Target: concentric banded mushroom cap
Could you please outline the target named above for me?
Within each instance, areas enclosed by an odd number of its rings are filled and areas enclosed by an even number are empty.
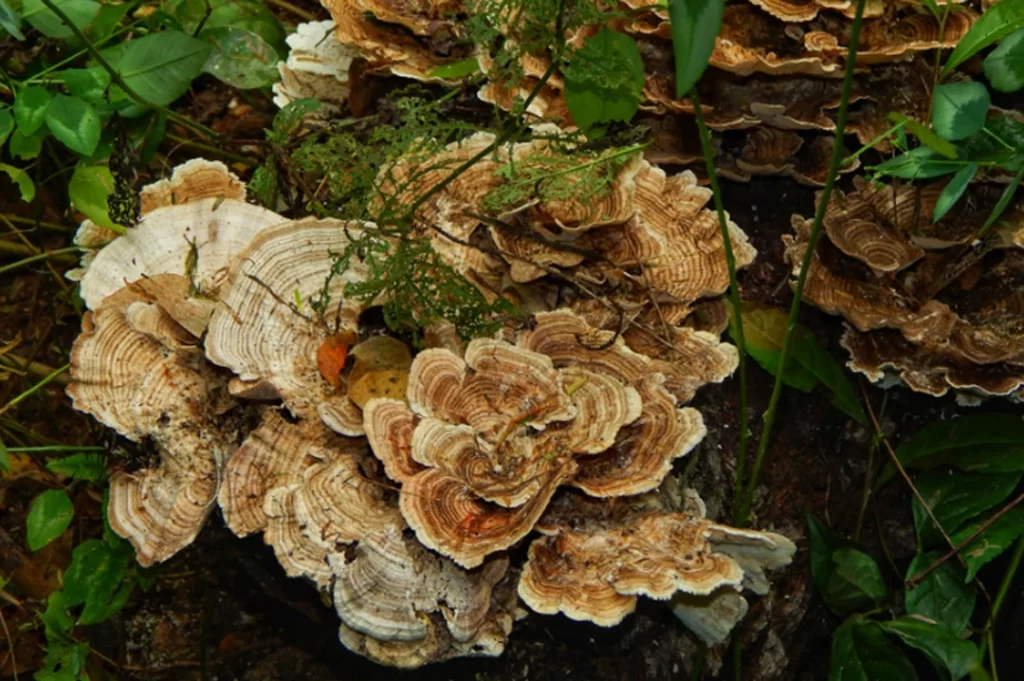
[[[81,295],[89,309],[96,309],[104,298],[127,284],[143,278],[168,273],[187,277],[196,293],[210,297],[219,296],[233,258],[263,229],[285,221],[279,215],[263,208],[245,203],[245,187],[221,164],[195,159],[176,168],[170,180],[162,180],[143,190],[143,219],[138,225],[112,241],[94,256],[81,278]],[[91,232],[88,221],[80,230],[82,236]]]
[[[196,347],[199,341],[167,315],[141,287],[128,286],[107,297],[98,308],[85,314],[83,329],[72,350],[70,396],[77,410],[83,411],[137,443],[149,438],[161,453],[159,466],[134,473],[118,472],[111,477],[108,515],[113,530],[131,541],[143,566],[166,559],[193,540],[214,504],[220,467],[233,448],[230,434],[218,417],[230,404],[225,377],[207,364]],[[178,277],[180,290],[186,285]]]
[[[298,418],[322,418],[327,425],[344,435],[362,434],[362,415],[341,389],[334,389],[320,371],[316,360],[319,347],[340,328],[354,332],[362,304],[345,298],[344,287],[364,276],[364,269],[355,259],[343,273],[331,277],[335,259],[332,254],[342,251],[349,238],[361,228],[362,223],[310,219],[287,223],[262,232],[239,257],[230,273],[230,287],[212,317],[205,345],[207,356],[215,363],[229,368],[243,381],[267,381],[274,387],[288,409]],[[313,308],[312,301],[323,296],[326,281],[329,299],[322,319]]]

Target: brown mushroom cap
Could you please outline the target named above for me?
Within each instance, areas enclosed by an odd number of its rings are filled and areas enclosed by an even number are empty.
[[[71,383],[67,389],[75,407],[136,442],[149,438],[161,453],[159,466],[134,473],[118,472],[111,476],[108,515],[112,529],[133,543],[140,563],[146,566],[167,559],[194,539],[214,504],[220,466],[233,449],[233,435],[218,416],[230,404],[225,377],[208,365],[196,347],[199,342],[158,306],[143,288],[128,286],[105,298],[97,309],[87,313],[83,321],[83,332],[75,342],[71,356]],[[177,280],[179,293],[187,286],[181,278],[165,274],[160,280],[165,286]]]
[[[317,352],[322,343],[339,328],[354,331],[361,304],[344,296],[344,286],[364,276],[364,269],[355,261],[341,274],[332,277],[333,256],[363,224],[359,223],[309,219],[284,224],[261,232],[239,257],[230,273],[230,288],[213,314],[205,344],[206,354],[214,363],[230,368],[242,381],[267,381],[274,387],[292,413],[301,418],[322,418],[327,425],[341,434],[358,435],[362,433],[362,414],[341,390],[333,388],[320,372],[317,362]],[[331,301],[322,319],[318,318],[310,302],[323,294],[325,283]]]

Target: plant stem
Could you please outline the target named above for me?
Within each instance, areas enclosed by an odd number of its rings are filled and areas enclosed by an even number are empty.
[[[11,222],[29,225],[34,227],[36,226],[49,230],[65,232],[72,231],[75,227],[60,224],[41,221],[37,221],[33,219],[11,214],[3,214],[5,219]]]
[[[981,657],[983,658],[989,645],[990,638],[994,638],[993,632],[999,612],[1004,602],[1024,556],[1024,536],[1018,538],[1006,572],[1003,577],[991,608],[988,624],[990,636],[984,639],[981,646]],[[996,673],[993,658],[993,677]]]
[[[12,399],[0,409],[0,416],[41,389],[46,385],[55,380],[70,368],[70,363],[68,363],[50,373],[40,381],[24,392]]]
[[[860,157],[862,154],[871,149],[880,142],[886,139],[903,128],[910,120],[904,120],[870,140],[856,151],[843,159],[842,164],[844,166]]]
[[[843,157],[843,140],[856,62],[857,47],[861,30],[866,0],[858,0],[851,30],[840,105],[836,123],[835,138],[827,179],[821,194],[795,289],[776,375],[768,407],[765,413],[764,422],[748,487],[743,504],[737,515],[737,524],[742,527],[747,522],[775,420],[788,358],[792,350],[791,340],[796,327],[804,288],[831,195]]]
[[[271,4],[281,8],[295,15],[308,22],[317,20],[319,18],[316,15],[288,2],[285,0],[266,0],[268,4]]]
[[[70,63],[89,53],[88,48],[81,50],[70,56],[44,69],[25,80],[22,84],[32,83],[46,75],[65,66]],[[101,40],[94,43],[97,47],[111,40],[143,23],[143,19],[139,19],[123,27]],[[56,82],[64,82],[60,80]]]
[[[741,301],[736,264],[720,189],[714,165],[714,155],[711,145],[711,137],[702,112],[702,108],[696,88],[692,88],[689,94],[693,103],[706,170],[708,174],[724,247],[725,258],[730,284],[729,293],[739,355],[739,425],[740,429],[736,465],[733,504],[734,521],[738,519],[741,506],[741,499],[748,447],[749,429],[747,404],[748,400],[746,354],[746,346],[741,309]]]
[[[74,246],[37,254],[7,265],[0,266],[0,275],[23,266],[52,258],[62,260],[61,255],[72,253],[77,253],[82,250],[80,247]],[[12,246],[20,246],[16,244],[8,244]],[[74,258],[69,261],[74,262]]]
[[[160,112],[175,122],[204,134],[215,140],[221,139],[221,135],[211,129],[180,114],[164,106],[150,102],[139,95],[127,84],[123,78],[106,60],[99,51],[84,34],[79,27],[72,22],[66,13],[51,0],[40,0],[43,4],[61,19],[85,45],[90,54],[103,69],[107,71],[111,78],[111,83],[121,88],[128,97],[141,106]]]
[[[227,151],[221,148],[177,136],[167,132],[166,138],[180,145],[189,147],[196,150],[211,154],[217,155],[228,160],[242,163],[252,166],[258,165],[259,161],[255,158],[247,157]]]

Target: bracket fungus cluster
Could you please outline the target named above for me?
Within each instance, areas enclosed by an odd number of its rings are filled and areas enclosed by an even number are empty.
[[[83,223],[78,241],[93,248],[78,272],[88,311],[72,354],[70,394],[76,407],[158,455],[112,474],[109,516],[114,531],[130,540],[144,566],[166,560],[192,542],[215,507],[238,536],[260,533],[288,575],[307,579],[334,602],[344,646],[379,663],[408,668],[454,657],[501,654],[522,603],[539,613],[558,613],[610,627],[631,612],[640,596],[672,601],[678,617],[707,641],[720,641],[747,610],[741,591],[766,592],[765,570],[787,565],[796,547],[777,533],[732,529],[705,519],[703,504],[691,491],[685,503],[667,504],[657,494],[676,460],[694,449],[706,433],[701,413],[685,404],[703,384],[724,380],[736,367],[736,349],[720,341],[721,294],[727,284],[717,223],[705,206],[709,195],[688,172],[672,178],[635,156],[622,163],[608,192],[588,203],[559,196],[509,207],[525,229],[602,256],[559,260],[560,249],[514,234],[502,240],[487,222],[465,216],[485,198],[478,183],[499,184],[495,159],[422,206],[419,218],[495,247],[484,262],[458,243],[441,252],[467,274],[487,266],[478,283],[497,282],[490,295],[519,296],[524,282],[550,293],[554,269],[584,279],[619,302],[616,314],[595,300],[566,300],[556,308],[547,292],[536,296],[528,322],[510,322],[493,336],[461,342],[440,327],[426,330],[424,349],[414,353],[397,338],[370,333],[360,319],[367,304],[346,296],[346,286],[369,275],[355,258],[339,271],[336,253],[373,224],[338,220],[289,220],[245,202],[245,187],[220,164],[194,160],[144,192],[142,221],[119,237]],[[740,229],[729,224],[740,265],[755,256]],[[649,332],[661,322],[669,340]]]
[[[810,185],[823,185],[835,121],[855,3],[835,0],[744,0],[728,4],[707,74],[700,80],[699,93],[709,127],[715,132],[716,166],[723,175],[741,181],[760,174],[784,174]],[[502,36],[496,44],[474,44],[465,27],[467,3],[457,0],[397,4],[367,0],[323,0],[336,23],[335,36],[347,55],[357,55],[367,72],[451,85],[457,82],[456,66],[474,58],[485,73],[493,76],[497,53],[521,42],[513,23],[504,19],[501,9],[474,5]],[[892,110],[920,119],[931,87],[930,67],[917,56],[924,51],[955,46],[978,16],[966,6],[951,13],[943,26],[914,1],[868,2],[858,53],[858,67],[847,130],[863,144],[876,139],[890,125],[885,116]],[[674,97],[674,63],[667,10],[645,0],[606,3],[608,11],[623,10],[609,27],[634,37],[643,61],[645,80],[638,121],[652,127],[655,142],[647,157],[659,163],[692,164],[702,160],[690,98]],[[515,77],[490,77],[479,90],[479,98],[507,110],[533,90],[550,66],[551,54],[523,53]],[[571,126],[572,118],[564,98],[565,80],[558,68],[531,100],[530,113],[544,120]],[[577,50],[597,29],[586,26],[567,36],[568,46]],[[856,160],[843,168],[845,173],[858,167]]]
[[[1002,188],[981,183],[971,185],[964,196],[944,218],[933,224],[930,218],[946,181],[919,187],[904,185],[876,185],[857,179],[852,193],[835,192],[825,215],[823,239],[811,261],[804,298],[827,312],[841,315],[850,323],[841,343],[852,354],[847,366],[876,382],[894,379],[919,392],[940,396],[953,389],[961,401],[990,396],[1024,397],[1024,230],[1020,227],[1021,206],[1011,206],[1002,225],[983,232],[984,222],[1002,194]],[[794,235],[784,237],[787,258],[798,275],[808,240],[810,220],[793,215]]]

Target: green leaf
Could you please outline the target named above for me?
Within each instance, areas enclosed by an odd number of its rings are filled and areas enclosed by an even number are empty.
[[[104,95],[111,82],[110,74],[100,66],[82,69],[66,69],[59,74],[62,78],[70,94],[93,104],[103,103]]]
[[[907,614],[921,616],[936,622],[955,635],[959,635],[968,625],[975,606],[976,596],[974,585],[970,583],[965,583],[963,568],[954,560],[947,560],[921,580],[920,584],[914,589],[905,589],[904,602]],[[909,580],[932,564],[943,554],[939,552],[918,553],[907,569],[905,580]]]
[[[1024,130],[1024,124],[1008,116],[995,116],[987,120],[984,130],[963,141],[961,146],[965,152],[966,159],[983,163],[994,163],[1011,172],[1016,172],[1024,166]]]
[[[9,109],[3,108],[5,109],[0,109],[0,148],[15,128],[15,122],[14,117]]]
[[[833,532],[817,522],[813,516],[808,516],[811,570],[816,585],[823,600],[832,611],[840,615],[876,606],[884,602],[888,595],[888,589],[876,562],[853,542]]]
[[[203,70],[229,85],[241,89],[250,89],[268,86],[278,81],[280,77],[277,66],[280,60],[274,48],[258,34],[241,28],[227,27],[211,30],[204,30],[201,36],[213,46]]]
[[[49,133],[47,128],[43,127],[30,135],[25,135],[18,128],[11,134],[9,142],[9,150],[12,156],[24,160],[30,160],[36,158],[41,151],[43,142]]]
[[[903,617],[893,621],[880,623],[883,630],[898,637],[906,644],[921,651],[934,662],[947,670],[955,681],[967,676],[973,667],[980,663],[980,654],[976,645],[968,640],[962,640],[948,630],[933,623],[912,617]]]
[[[270,45],[283,57],[287,56],[288,49],[285,40],[286,32],[272,11],[262,2],[251,2],[243,0],[209,0],[209,6],[212,10],[207,18],[205,2],[191,4],[199,9],[199,13],[193,13],[192,20],[187,23],[186,33],[195,33],[195,20],[202,22],[203,30],[199,37],[204,37],[206,31],[228,27],[237,28],[257,34]]]
[[[73,31],[52,11],[45,6],[41,0],[24,0],[22,8],[22,18],[47,37],[52,38],[69,38],[74,35]],[[81,29],[86,27],[95,18],[101,7],[100,3],[89,0],[54,0],[53,4],[66,14],[73,25]]]
[[[66,476],[74,480],[84,480],[94,482],[106,479],[106,458],[104,454],[83,452],[48,461],[46,465],[47,470],[57,474]]]
[[[478,61],[476,57],[469,57],[451,63],[436,67],[426,74],[428,78],[435,78],[449,80],[458,80],[473,74],[478,73],[480,69]]]
[[[920,147],[904,153],[870,168],[876,175],[887,176],[905,179],[928,179],[954,173],[961,166],[944,158],[933,150],[927,147]]]
[[[639,49],[631,36],[605,28],[586,40],[582,47],[574,52],[564,70],[566,103],[576,125],[585,130],[597,124],[619,121],[628,122],[637,112],[642,96],[644,80],[644,68]]]
[[[854,387],[842,368],[807,328],[798,324],[791,338],[792,348],[783,381],[788,386],[809,392],[821,382],[830,390],[830,398],[835,406],[865,426],[869,422]],[[760,366],[773,375],[777,375],[783,342],[789,316],[781,310],[743,303],[742,314],[746,351]],[[730,322],[730,335],[736,340],[736,326]]]
[[[994,507],[1007,499],[1021,479],[1022,472],[994,473],[955,473],[950,469],[938,469],[917,474],[915,484],[923,499],[930,507],[935,518],[948,534],[952,534],[967,520]],[[919,545],[924,547],[941,541],[941,534],[916,498],[911,503]]]
[[[987,88],[980,82],[961,82],[936,85],[933,95],[932,124],[933,130],[945,139],[954,141],[964,139],[980,131],[984,127],[991,101]]]
[[[322,105],[320,101],[314,98],[304,98],[291,101],[277,113],[274,119],[272,131],[268,134],[268,138],[280,144],[284,144],[288,142],[292,134],[301,126],[307,115],[320,109]]]
[[[1015,176],[1004,190],[999,200],[992,210],[984,223],[977,233],[976,238],[988,231],[998,220],[1009,205],[1014,196],[1015,196],[1024,176],[1024,165],[1017,172]]]
[[[976,537],[959,552],[967,564],[966,582],[973,580],[980,568],[997,557],[1010,546],[1024,530],[1024,508],[1015,507],[999,518]],[[980,528],[985,522],[977,519],[965,525],[951,536],[953,543],[958,546]]]
[[[1020,29],[1006,37],[1000,44],[983,62],[984,72],[993,87],[1002,92],[1014,92],[1024,87],[1024,29]]]
[[[953,69],[983,49],[991,45],[1024,26],[1024,0],[1003,0],[988,9],[972,26],[970,30],[960,40],[941,71],[943,77],[947,76]]]
[[[967,471],[990,472],[1024,471],[1024,418],[1008,414],[976,414],[936,422],[918,431],[908,440],[899,444],[895,451],[898,460],[905,466],[923,469],[952,465]],[[896,471],[890,465],[880,476],[878,485],[884,484]]]
[[[212,48],[209,43],[189,36],[179,31],[169,30],[143,37],[103,51],[105,56],[111,60],[111,65],[122,77],[129,88],[146,101],[158,105],[168,105],[187,91],[193,79],[200,75]]]
[[[93,106],[81,98],[58,94],[51,100],[46,112],[46,123],[55,137],[71,150],[86,156],[92,153],[99,142],[101,130],[100,118]]]
[[[114,190],[114,179],[108,167],[99,165],[81,166],[76,167],[68,186],[69,196],[75,208],[98,225],[115,229],[119,228],[109,216],[107,199]]]
[[[843,623],[833,634],[828,681],[917,681],[916,671],[904,652],[890,641],[878,623],[855,616]]]
[[[926,146],[948,159],[958,159],[957,148],[950,142],[941,138],[923,124],[898,112],[891,112],[888,116],[889,120],[898,123],[903,123],[905,128],[916,137]]]
[[[714,48],[716,39],[721,29],[724,12],[724,0],[668,0],[675,65],[676,98],[682,97],[694,87],[707,67]]]
[[[85,604],[79,619],[79,624],[85,625],[103,621],[112,614],[109,610],[118,589],[124,580],[133,556],[131,549],[113,548],[98,539],[90,539],[78,545],[73,551],[71,564],[65,574],[63,588],[67,606],[71,607],[81,604]]]
[[[30,86],[19,91],[13,105],[13,111],[18,131],[27,136],[31,135],[40,129],[45,122],[46,112],[52,96],[46,89],[36,86]]]
[[[45,628],[48,640],[70,633],[74,625],[74,621],[68,613],[63,591],[54,591],[47,600],[47,606],[44,612],[40,614],[40,619]]]
[[[26,38],[20,30],[20,21],[17,14],[11,8],[6,0],[0,0],[0,28],[2,28],[12,35],[17,40],[21,41]]]
[[[31,202],[35,197],[36,190],[35,185],[31,177],[24,170],[6,164],[0,163],[0,172],[6,173],[10,178],[14,182],[18,185],[20,193],[21,199],[26,202]]]
[[[942,219],[961,197],[979,169],[978,163],[972,163],[961,168],[943,190],[936,202],[932,219],[933,223],[937,222]]]
[[[2,438],[0,438],[0,472],[9,472],[11,469],[8,450]]]
[[[42,492],[33,499],[26,521],[27,531],[27,542],[30,549],[35,552],[60,536],[69,526],[73,517],[74,509],[71,501],[64,490],[57,489]]]

